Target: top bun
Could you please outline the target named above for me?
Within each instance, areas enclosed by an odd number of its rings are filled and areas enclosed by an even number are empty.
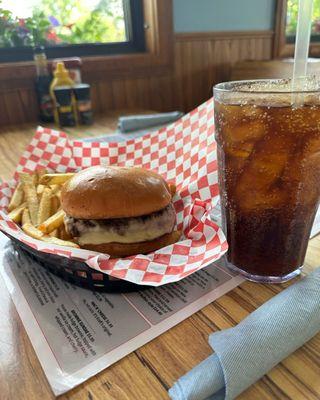
[[[166,207],[171,201],[171,195],[167,184],[161,176],[154,172],[134,167],[96,166],[88,168],[77,173],[68,181],[64,184],[61,194],[61,202],[63,210],[71,217],[82,219],[106,219],[113,218],[134,217],[149,214],[160,210]]]

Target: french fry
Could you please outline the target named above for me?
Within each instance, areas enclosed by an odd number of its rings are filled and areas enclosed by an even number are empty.
[[[63,224],[63,222],[65,214],[63,210],[60,210],[50,217],[45,221],[41,224],[39,226],[39,230],[40,230],[44,233],[49,233]]]
[[[39,175],[37,171],[36,171],[31,174],[32,176],[32,181],[35,186],[37,186],[39,182]]]
[[[41,198],[42,195],[45,188],[45,185],[39,184],[36,189],[38,197]]]
[[[20,174],[19,172],[19,176],[20,180],[23,184],[26,183],[33,183],[33,180],[31,174],[21,172]]]
[[[79,248],[78,244],[75,243],[65,229],[64,222],[65,213],[61,208],[60,198],[61,194],[61,185],[63,184],[74,175],[73,173],[59,174],[47,174],[47,170],[43,168],[33,173],[19,173],[20,181],[15,190],[8,206],[9,212],[8,216],[15,222],[20,224],[24,232],[31,237],[49,243],[64,246],[69,246],[75,248]]]
[[[74,173],[64,173],[60,174],[59,173],[55,174],[46,174],[41,177],[39,183],[41,184],[48,185],[52,185],[56,184],[60,185],[65,183],[67,181],[73,176],[74,176]]]
[[[37,173],[30,173],[32,174],[21,172],[23,173],[19,173],[20,181],[25,184],[29,183],[30,184],[37,185],[38,181],[38,178]]]
[[[46,242],[59,245],[72,247],[76,248],[80,248],[79,247],[76,243],[70,241],[66,241],[53,237],[46,235],[41,231],[33,226],[33,225],[29,223],[25,223],[22,227],[23,231],[33,238]]]
[[[27,203],[30,215],[31,221],[34,226],[36,226],[38,219],[39,203],[35,186],[31,183],[25,183],[23,187],[24,187],[25,198]]]
[[[58,193],[61,189],[61,185],[55,184],[54,185],[50,185],[51,191],[52,189],[52,194],[54,194]]]
[[[8,211],[11,211],[18,207],[22,204],[24,196],[23,185],[20,181],[15,189],[11,199],[8,207]]]
[[[34,184],[35,184],[38,196],[39,202],[40,202],[45,185],[40,185],[40,183],[39,182],[41,177],[47,173],[47,169],[44,167],[40,167],[40,169],[37,169],[35,173],[36,177],[34,180]]]
[[[39,225],[50,217],[51,213],[51,189],[49,188],[45,188],[43,192],[39,206],[37,225]]]
[[[48,236],[59,238],[59,229],[61,228],[57,228],[48,234],[50,235]]]
[[[8,217],[12,220],[17,223],[19,223],[21,222],[22,216],[24,210],[27,205],[27,203],[25,202],[18,207],[11,211],[8,215]]]
[[[29,211],[27,207],[23,209],[21,224],[23,225],[27,223],[31,224],[31,221]]]
[[[44,233],[39,230],[40,229],[35,228],[32,224],[28,223],[26,223],[22,225],[22,228],[25,233],[34,238],[40,240],[42,240]]]
[[[69,241],[62,240],[58,238],[54,237],[47,236],[45,235],[40,239],[46,242],[59,245],[72,247],[75,248],[79,248],[79,245],[73,242]]]
[[[54,188],[50,190],[52,190],[52,195],[57,199],[55,200],[58,204],[57,203],[57,208],[58,210],[60,206],[61,192],[61,186],[59,185],[54,185],[49,187],[52,188],[52,187]],[[57,187],[54,187],[55,186]]]
[[[60,202],[58,197],[57,196],[53,196],[51,200],[51,215],[55,214],[59,209],[60,207]]]

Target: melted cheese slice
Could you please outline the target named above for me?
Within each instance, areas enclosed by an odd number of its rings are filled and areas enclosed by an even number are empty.
[[[152,230],[144,230],[132,232],[128,235],[119,235],[117,232],[104,230],[90,230],[82,233],[78,240],[79,245],[92,244],[113,243],[111,242],[124,243],[135,243],[140,242],[149,241],[161,236],[165,233],[158,229]]]

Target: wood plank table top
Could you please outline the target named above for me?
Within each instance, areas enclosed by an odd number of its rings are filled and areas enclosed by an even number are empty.
[[[167,391],[178,378],[212,353],[208,340],[208,335],[213,332],[234,326],[263,303],[284,289],[289,284],[277,285],[266,285],[244,282],[240,286],[160,336],[60,398],[64,400],[127,400],[153,400],[168,399]],[[35,353],[1,277],[0,282],[0,305],[1,309],[0,328],[0,400],[48,400],[54,397]],[[248,400],[295,399],[293,400],[320,399],[320,333],[282,362],[259,381],[242,394],[239,399]],[[0,130],[0,179],[10,178],[21,154],[35,132],[35,125],[23,125]],[[119,113],[113,113],[99,120],[91,127],[67,129],[73,137],[98,136],[115,130]],[[304,270],[307,273],[320,264],[320,235],[310,240]]]

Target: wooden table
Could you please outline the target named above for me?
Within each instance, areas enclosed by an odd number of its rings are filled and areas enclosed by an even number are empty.
[[[289,285],[265,285],[246,282],[154,340],[123,359],[80,386],[60,397],[64,400],[100,400],[104,399],[127,400],[153,400],[168,399],[167,391],[172,385],[174,381],[213,352],[208,344],[208,335],[212,332],[234,326],[263,303]],[[1,278],[0,283],[0,301],[1,307],[0,330],[0,400],[48,400],[54,397],[27,335]],[[290,399],[298,400],[320,399],[320,333],[309,342],[285,360],[238,398],[245,400]],[[21,153],[32,137],[35,127],[28,125],[0,131],[0,178],[5,179],[10,177]],[[74,136],[81,137],[90,135],[94,136],[113,131],[116,127],[116,114],[110,114],[91,127],[70,130]],[[320,263],[320,235],[310,240],[305,265],[305,272],[309,272]]]

